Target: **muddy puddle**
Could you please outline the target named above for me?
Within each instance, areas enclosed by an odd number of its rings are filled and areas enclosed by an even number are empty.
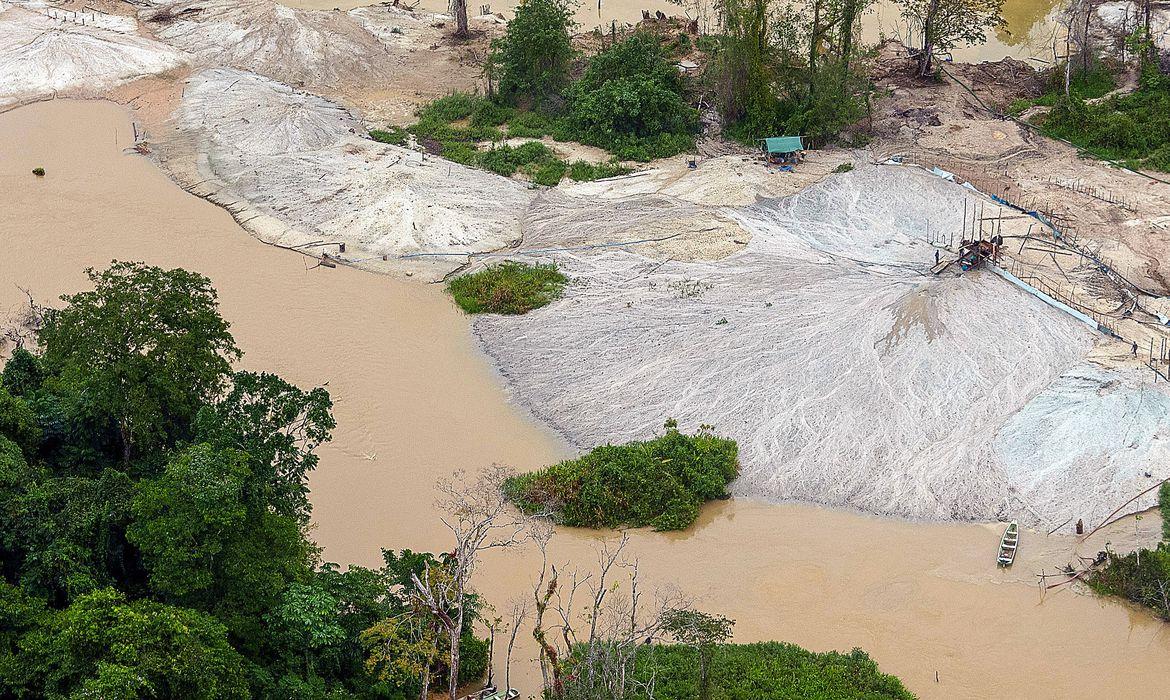
[[[243,232],[224,211],[178,189],[145,157],[123,154],[133,132],[123,109],[105,102],[53,101],[0,113],[0,311],[19,306],[20,284],[42,301],[84,285],[83,268],[119,258],[193,269],[212,277],[248,367],[270,369],[303,386],[327,383],[336,403],[337,430],[311,482],[317,538],[328,559],[376,566],[380,548],[442,549],[448,544],[432,506],[434,480],[453,471],[500,461],[525,470],[566,455],[565,447],[514,409],[473,341],[466,322],[436,287],[343,269],[309,269],[305,257],[263,245]],[[1006,573],[994,567],[998,526],[912,524],[804,506],[732,501],[708,507],[696,528],[681,534],[634,533],[630,547],[651,583],[677,586],[702,608],[735,618],[738,640],[781,639],[819,650],[862,648],[923,698],[1055,698],[1160,696],[1170,683],[1170,640],[1161,624],[1140,611],[1064,587],[1041,598],[1033,573],[1072,559],[1073,541],[1027,531],[1016,566]],[[515,551],[488,558],[475,584],[505,616],[509,599],[528,594],[536,566],[533,551]],[[1161,523],[1149,516],[1100,534],[1080,548],[1084,553],[1155,537]],[[588,565],[600,534],[564,530],[554,539],[552,559]],[[524,635],[513,664],[513,683],[529,693],[539,689],[533,649]],[[33,167],[45,167],[46,178],[33,178]]]

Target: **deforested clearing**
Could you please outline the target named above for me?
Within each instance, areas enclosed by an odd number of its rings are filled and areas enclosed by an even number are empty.
[[[124,30],[133,27],[133,20],[87,12],[84,25],[78,15],[42,8],[34,9],[0,3],[0,105],[72,91],[81,94],[95,94],[138,77],[160,73],[179,67],[188,60],[184,53],[171,47]]]
[[[744,250],[718,262],[658,262],[621,250],[552,256],[575,281],[564,299],[524,317],[480,317],[474,326],[485,347],[500,365],[518,400],[580,446],[648,436],[669,416],[688,427],[709,422],[741,444],[742,472],[733,492],[775,500],[801,500],[907,517],[933,519],[991,519],[1017,513],[1030,522],[1061,522],[1072,513],[1098,520],[1145,481],[1128,458],[1111,458],[1141,443],[1148,456],[1165,453],[1166,437],[1156,423],[1170,397],[1161,387],[1100,392],[1065,375],[1094,345],[1090,329],[986,272],[934,277],[925,273],[934,261],[928,229],[959,229],[966,189],[913,170],[868,167],[827,180],[787,199],[762,202],[733,213],[752,238]],[[1083,436],[1059,461],[1028,436],[1059,420],[1063,437]],[[1139,459],[1158,479],[1170,475],[1166,460]],[[1090,472],[1080,467],[1090,453],[1106,465]],[[1056,415],[1045,403],[1077,406]],[[1150,409],[1126,408],[1144,396]]]

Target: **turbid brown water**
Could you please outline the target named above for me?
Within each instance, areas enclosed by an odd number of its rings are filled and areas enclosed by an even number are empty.
[[[148,159],[121,151],[131,142],[131,124],[122,108],[105,102],[52,101],[0,113],[0,310],[18,306],[23,285],[42,301],[84,286],[83,268],[119,258],[198,270],[212,278],[249,367],[270,369],[304,386],[326,383],[335,400],[338,427],[312,480],[317,539],[330,560],[377,565],[380,547],[439,550],[448,544],[433,508],[433,482],[456,468],[503,462],[525,470],[565,454],[562,445],[513,409],[470,336],[467,323],[436,288],[345,269],[307,269],[304,257],[258,243],[239,228],[225,212],[178,189]],[[1073,541],[1025,532],[1019,560],[1009,573],[994,567],[999,525],[908,524],[804,506],[731,501],[707,508],[697,526],[681,534],[633,533],[630,548],[650,581],[677,585],[701,607],[735,618],[738,640],[782,639],[818,650],[862,648],[924,698],[1018,698],[1159,697],[1170,687],[1170,641],[1162,624],[1139,610],[1066,587],[1040,598],[1032,574],[1072,558]],[[526,595],[535,569],[531,551],[492,556],[477,576],[476,585],[503,612],[512,597]],[[1160,522],[1152,517],[1119,525],[1079,548],[1083,553],[1155,536]],[[603,534],[564,530],[554,539],[553,560],[593,561],[591,548]],[[517,653],[512,681],[531,693],[538,688],[531,645],[526,642]],[[42,180],[29,172],[38,165],[48,172]]]

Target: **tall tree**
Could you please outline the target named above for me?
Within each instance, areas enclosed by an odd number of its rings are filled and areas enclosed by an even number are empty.
[[[508,103],[540,109],[550,108],[569,84],[569,76],[573,54],[570,36],[572,20],[567,4],[562,0],[521,0],[514,17],[507,25],[506,33],[494,46],[493,59],[500,69],[499,94]]]
[[[104,271],[86,270],[95,290],[61,297],[67,307],[49,311],[38,338],[44,349],[44,363],[74,387],[92,412],[109,417],[116,427],[122,461],[127,464],[136,450],[146,450],[186,436],[197,410],[223,389],[230,374],[230,362],[241,356],[225,320],[219,315],[217,296],[207,277],[180,269],[166,270],[141,263],[116,261]]]
[[[427,564],[422,572],[410,575],[413,585],[412,597],[440,622],[450,643],[448,690],[450,700],[456,700],[461,646],[466,625],[470,617],[469,603],[474,595],[470,583],[482,553],[490,549],[505,548],[518,544],[524,539],[524,520],[513,514],[502,488],[510,473],[502,467],[493,465],[472,478],[461,472],[438,485],[441,497],[437,505],[447,514],[442,520],[453,536],[455,543],[454,549],[441,569]]]
[[[228,394],[200,412],[196,422],[198,439],[221,447],[246,452],[251,472],[263,490],[262,497],[277,514],[296,518],[299,522],[308,523],[310,508],[308,497],[307,476],[318,464],[316,448],[329,440],[335,424],[330,396],[324,388],[318,387],[306,392],[272,373],[236,372],[231,381],[231,389]]]
[[[921,46],[918,56],[918,73],[922,78],[933,73],[933,59],[936,53],[947,52],[960,45],[983,44],[986,40],[987,30],[1002,26],[1005,22],[1001,15],[1003,0],[897,0],[902,9],[902,15],[921,39]]]
[[[710,693],[709,681],[711,657],[716,646],[725,643],[730,639],[734,620],[688,608],[675,608],[666,612],[663,617],[663,631],[672,637],[676,642],[692,647],[696,650],[700,678],[698,700],[708,700]]]

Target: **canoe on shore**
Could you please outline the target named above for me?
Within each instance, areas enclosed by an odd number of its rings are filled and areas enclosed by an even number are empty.
[[[1001,540],[997,562],[998,566],[1003,567],[1009,567],[1013,564],[1019,541],[1019,531],[1017,521],[1012,521],[1006,528]]]

